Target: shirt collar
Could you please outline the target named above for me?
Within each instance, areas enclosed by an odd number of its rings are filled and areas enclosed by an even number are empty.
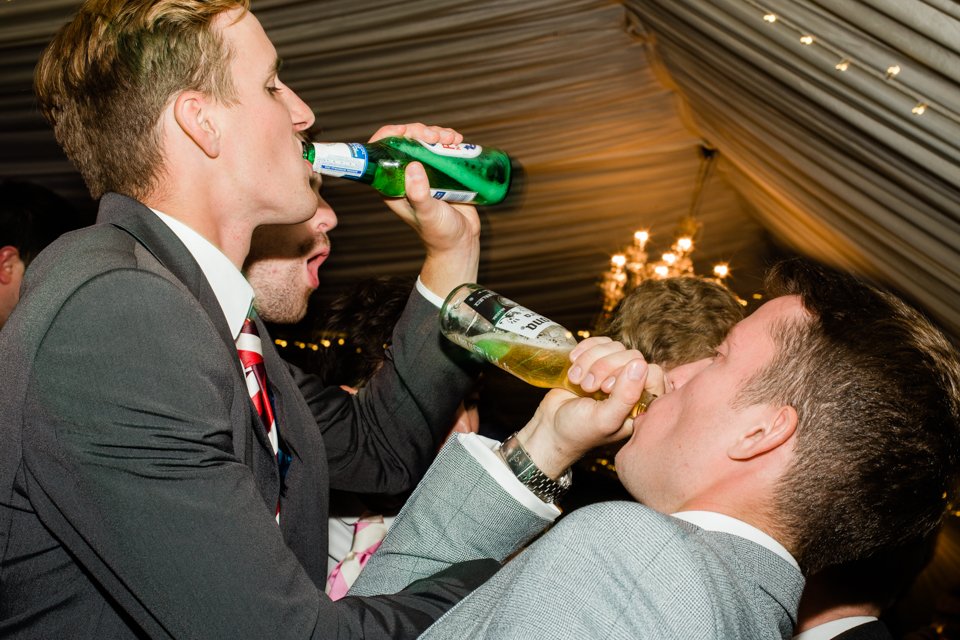
[[[829,640],[846,631],[855,627],[878,620],[876,617],[868,616],[852,616],[827,622],[807,630],[793,637],[793,640]]]
[[[671,514],[675,517],[706,530],[726,533],[747,539],[766,548],[781,557],[793,566],[799,570],[799,565],[787,549],[773,538],[759,529],[743,521],[721,513],[705,511],[688,511]]]
[[[196,261],[217,298],[223,312],[232,336],[237,338],[250,309],[254,295],[253,289],[233,263],[215,246],[194,230],[182,222],[155,209],[151,209],[170,229],[181,241]]]

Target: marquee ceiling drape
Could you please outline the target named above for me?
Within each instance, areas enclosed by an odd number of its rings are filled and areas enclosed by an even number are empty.
[[[689,210],[703,141],[719,150],[718,168],[704,190],[698,218],[705,224],[694,258],[701,271],[717,260],[731,261],[734,287],[745,297],[757,289],[763,266],[784,251],[795,251],[852,268],[903,289],[955,334],[960,334],[960,233],[960,162],[958,121],[932,107],[920,117],[910,113],[915,100],[858,67],[841,74],[827,48],[801,45],[787,24],[800,25],[869,68],[903,67],[895,81],[934,104],[957,110],[959,20],[954,2],[905,0],[831,3],[806,0],[771,0],[762,6],[748,0],[438,0],[390,1],[253,0],[253,7],[285,61],[283,77],[316,111],[320,139],[364,140],[384,122],[424,121],[456,127],[471,141],[506,149],[526,170],[523,188],[506,206],[485,208],[481,282],[570,326],[587,326],[601,305],[596,283],[610,256],[640,227],[651,228],[657,249],[668,246],[676,223]],[[30,86],[33,65],[45,42],[78,4],[75,0],[5,0],[0,9],[0,176],[39,181],[88,208],[82,185],[35,111]],[[328,179],[324,192],[341,217],[333,236],[334,255],[323,268],[319,304],[365,275],[415,273],[423,254],[415,237],[365,188]],[[779,24],[762,21],[766,10],[783,15]]]

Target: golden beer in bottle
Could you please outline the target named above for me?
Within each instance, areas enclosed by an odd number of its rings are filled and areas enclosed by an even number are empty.
[[[588,393],[567,379],[567,372],[571,366],[569,354],[578,342],[572,333],[559,324],[477,284],[467,283],[458,287],[448,295],[440,311],[440,328],[445,337],[462,347],[479,355],[489,362],[534,386],[545,388],[563,388],[581,396],[602,400],[608,395],[600,391]],[[645,411],[653,396],[645,391],[631,414],[635,416]]]

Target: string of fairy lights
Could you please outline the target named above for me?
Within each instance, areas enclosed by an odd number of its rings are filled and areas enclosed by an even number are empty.
[[[922,94],[906,84],[901,79],[904,62],[891,53],[888,61],[878,67],[864,62],[842,48],[832,43],[821,34],[796,22],[791,18],[771,10],[756,0],[741,0],[746,4],[756,9],[759,17],[772,28],[784,29],[792,33],[802,47],[820,48],[830,53],[835,60],[834,71],[841,75],[856,70],[879,80],[913,101],[911,112],[914,116],[919,117],[934,111],[960,125],[960,113]]]

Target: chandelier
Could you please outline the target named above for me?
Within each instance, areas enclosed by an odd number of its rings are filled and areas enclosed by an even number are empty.
[[[703,188],[711,172],[717,151],[702,143],[699,148],[701,161],[688,214],[677,224],[672,245],[658,256],[647,247],[651,237],[649,230],[643,229],[634,232],[632,243],[610,257],[610,267],[602,276],[599,286],[603,295],[603,318],[608,318],[624,296],[645,280],[678,277],[703,277],[725,286],[725,280],[730,273],[729,264],[719,263],[713,266],[712,276],[698,276],[695,272],[691,256],[695,248],[695,242],[702,225],[696,218]],[[651,252],[655,258],[651,260]]]

